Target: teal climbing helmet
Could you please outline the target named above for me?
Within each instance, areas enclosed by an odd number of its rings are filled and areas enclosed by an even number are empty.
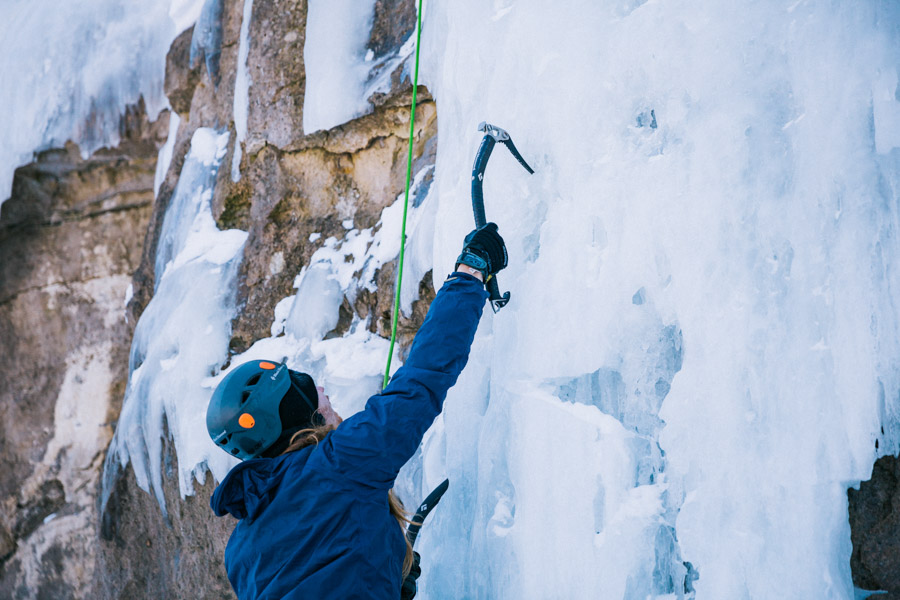
[[[313,380],[306,374],[290,371],[284,362],[254,360],[238,366],[219,383],[212,395],[207,411],[207,428],[210,436],[217,446],[241,460],[258,457],[289,435],[303,428],[319,424],[322,418],[316,411],[318,407],[318,398]]]

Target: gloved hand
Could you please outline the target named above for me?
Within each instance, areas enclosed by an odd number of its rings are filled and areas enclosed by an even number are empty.
[[[495,223],[488,223],[466,235],[462,252],[457,259],[456,264],[464,264],[481,271],[485,276],[485,280],[506,267],[508,263],[507,249]]]
[[[413,551],[414,558],[413,564],[409,574],[405,579],[402,585],[401,592],[401,600],[412,600],[415,596],[417,592],[417,578],[421,575],[420,560],[420,554],[414,551]]]

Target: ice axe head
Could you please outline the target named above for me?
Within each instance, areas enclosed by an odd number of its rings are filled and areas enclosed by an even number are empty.
[[[486,122],[481,122],[477,129],[494,140],[494,142],[499,142],[506,146],[507,148],[516,159],[530,174],[534,174],[534,171],[523,158],[512,141],[507,131],[499,127],[489,124]]]

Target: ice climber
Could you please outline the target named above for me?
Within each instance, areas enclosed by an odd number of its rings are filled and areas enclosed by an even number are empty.
[[[505,245],[493,222],[468,234],[454,272],[444,281],[415,337],[406,363],[398,369],[385,389],[368,400],[364,410],[344,420],[332,409],[328,397],[309,375],[288,369],[284,363],[254,360],[237,367],[222,380],[211,397],[207,415],[208,432],[219,447],[244,461],[231,470],[212,495],[211,504],[216,516],[233,515],[238,521],[225,550],[225,564],[230,582],[240,599],[406,599],[415,596],[419,560],[404,536],[405,513],[391,490],[402,466],[413,456],[424,434],[441,411],[446,394],[464,368],[487,296],[483,282],[508,265]]]

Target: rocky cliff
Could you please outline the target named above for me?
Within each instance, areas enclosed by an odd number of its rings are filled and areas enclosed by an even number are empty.
[[[75,146],[43,153],[32,164],[17,170],[12,198],[4,205],[0,227],[0,328],[4,349],[0,369],[4,383],[0,392],[0,488],[3,501],[0,517],[0,597],[85,597],[97,552],[97,510],[95,504],[99,474],[126,383],[130,328],[124,317],[125,294],[141,255],[141,242],[153,209],[153,185],[157,151],[165,134],[167,117],[149,125],[139,107],[124,118],[125,139],[118,148],[99,152],[83,161]]]
[[[861,483],[858,490],[852,488],[848,491],[853,550],[851,565],[855,585],[867,590],[885,590],[890,594],[874,596],[880,600],[900,600],[900,457],[886,456],[876,460],[871,480]]]
[[[167,139],[169,112],[151,124],[139,106],[122,118],[122,145],[81,160],[75,146],[46,152],[16,173],[13,195],[4,205],[0,222],[0,328],[3,344],[0,438],[0,598],[232,597],[221,559],[233,523],[213,517],[207,503],[215,484],[211,477],[184,500],[179,496],[173,449],[167,444],[163,461],[167,515],[163,515],[154,497],[140,489],[130,469],[117,481],[102,515],[99,509],[100,473],[127,382],[129,348],[134,326],[152,296],[157,236],[196,128],[234,129],[233,100],[243,1],[225,0],[215,18],[221,31],[220,49],[191,62],[192,29],[177,37],[167,57],[166,93],[179,120],[172,159],[156,197],[153,188],[158,151]],[[305,79],[303,57],[307,8],[305,0],[256,0],[251,15],[247,64],[250,74],[248,125],[240,160],[241,180],[233,182],[228,168],[219,170],[213,209],[220,226],[248,230],[238,292],[241,309],[233,324],[232,350],[240,351],[269,333],[275,303],[291,293],[293,279],[322,242],[309,242],[312,231],[342,239],[348,218],[359,228],[372,227],[404,187],[412,85],[397,67],[389,92],[372,95],[368,114],[331,130],[305,135],[301,127]],[[376,60],[396,54],[415,26],[415,7],[411,1],[378,1],[369,46]],[[377,292],[364,291],[344,303],[335,336],[357,315],[369,319],[371,331],[388,336],[396,262],[379,270]],[[424,88],[419,90],[413,169],[435,162],[436,107]],[[429,277],[424,278],[411,319],[400,321],[401,346],[410,340],[433,295]],[[230,164],[235,147],[232,141],[223,164]]]

